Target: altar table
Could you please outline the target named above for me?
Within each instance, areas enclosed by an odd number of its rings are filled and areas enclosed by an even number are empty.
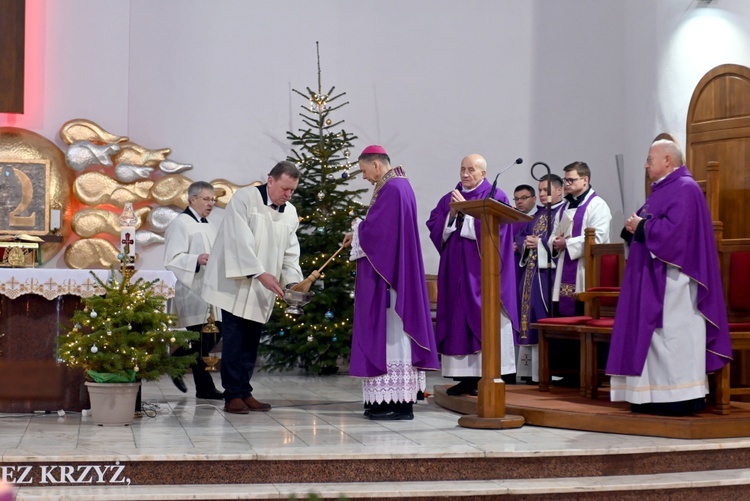
[[[91,271],[105,283],[110,278],[111,270],[44,269],[40,268],[0,268],[0,412],[79,411],[88,406],[88,395],[83,384],[84,375],[82,370],[69,368],[59,362],[56,352],[58,337],[74,313],[81,305],[81,298],[104,294],[105,290],[92,275]],[[131,280],[142,278],[148,282],[153,282],[152,291],[168,299],[173,298],[176,280],[172,272],[164,270],[138,270]]]

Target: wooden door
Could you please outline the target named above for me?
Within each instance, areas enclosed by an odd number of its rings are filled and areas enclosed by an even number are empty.
[[[750,217],[746,216],[750,210],[750,199],[748,195],[750,182],[750,68],[728,64],[711,69],[698,83],[691,99],[687,120],[687,164],[696,180],[707,180],[707,162],[715,161],[719,163],[719,178],[720,194],[719,213],[723,226],[723,238],[750,237]]]

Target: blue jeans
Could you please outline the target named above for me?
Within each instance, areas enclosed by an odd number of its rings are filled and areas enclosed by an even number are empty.
[[[236,316],[226,310],[222,310],[222,337],[223,341],[221,367],[221,373],[222,385],[225,390],[225,402],[235,398],[245,398],[251,396],[252,388],[250,381],[254,371],[263,324]]]

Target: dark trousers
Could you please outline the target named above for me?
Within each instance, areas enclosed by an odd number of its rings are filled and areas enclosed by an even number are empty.
[[[245,398],[251,395],[253,390],[250,381],[254,371],[263,324],[236,316],[225,310],[222,310],[222,335],[223,339],[221,369],[222,386],[225,390],[225,398],[227,402],[234,398]]]
[[[210,372],[206,371],[207,364],[203,361],[202,356],[206,356],[215,345],[221,338],[221,332],[217,333],[214,341],[214,334],[202,334],[203,323],[198,325],[189,326],[185,329],[187,330],[199,333],[199,339],[191,342],[189,347],[179,347],[173,352],[173,356],[183,356],[198,353],[197,361],[191,366],[197,392],[208,392],[216,390],[215,385]],[[217,327],[221,328],[221,322],[216,322]]]

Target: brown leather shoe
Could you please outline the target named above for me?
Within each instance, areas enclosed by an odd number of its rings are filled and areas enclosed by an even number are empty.
[[[225,412],[237,414],[248,414],[250,409],[246,406],[242,399],[238,398],[231,399],[225,404],[224,409]]]
[[[271,409],[271,405],[267,403],[260,402],[253,397],[254,396],[250,396],[243,399],[243,401],[247,408],[251,411],[268,411]]]

